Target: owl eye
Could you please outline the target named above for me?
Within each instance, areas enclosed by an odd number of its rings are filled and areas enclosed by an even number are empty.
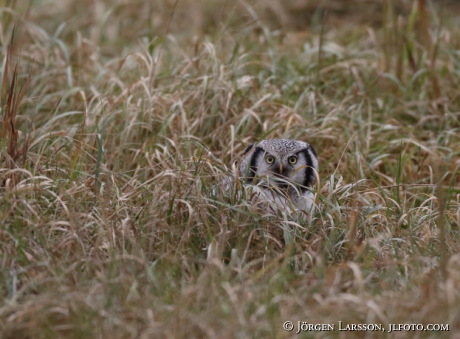
[[[293,156],[292,156],[288,158],[288,162],[291,164],[296,164],[297,160],[297,157]]]
[[[265,158],[265,159],[268,164],[272,164],[274,161],[275,160],[273,156],[270,155]]]

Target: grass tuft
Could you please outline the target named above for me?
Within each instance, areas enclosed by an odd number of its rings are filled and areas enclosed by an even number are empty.
[[[458,5],[454,2],[402,1],[265,1],[247,2],[172,0],[150,1],[20,1],[0,1],[2,73],[0,143],[0,338],[157,338],[285,338],[295,334],[282,329],[285,321],[335,325],[335,332],[301,332],[298,337],[388,337],[389,324],[446,324],[450,331],[412,332],[422,338],[455,337],[460,325],[459,225],[460,221],[460,129]],[[312,144],[319,156],[319,183],[315,189],[317,213],[297,222],[281,211],[270,214],[256,206],[254,192],[239,185],[224,190],[222,180],[237,173],[236,164],[249,143],[268,138],[300,139]],[[339,321],[345,324],[382,324],[387,332],[338,332]]]
[[[25,83],[22,88],[19,88],[18,81],[18,75],[20,71],[20,61],[16,62],[12,75],[11,80],[9,80],[9,73],[12,55],[14,33],[14,29],[13,32],[10,45],[8,47],[4,67],[2,84],[2,88],[0,96],[0,107],[4,105],[0,143],[6,146],[6,153],[2,152],[0,159],[0,164],[4,164],[5,168],[11,170],[6,172],[2,180],[1,186],[11,189],[17,185],[21,178],[21,171],[14,171],[18,168],[23,168],[26,162],[29,142],[29,137],[27,134],[21,147],[18,146],[18,131],[16,125],[16,118],[19,106],[25,94],[31,78],[31,73],[27,78]]]

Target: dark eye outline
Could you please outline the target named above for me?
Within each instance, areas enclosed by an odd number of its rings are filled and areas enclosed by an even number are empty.
[[[288,158],[288,162],[293,165],[297,163],[297,157],[293,156],[292,156]]]
[[[265,160],[267,164],[271,164],[274,163],[275,159],[273,156],[269,155],[265,157]]]

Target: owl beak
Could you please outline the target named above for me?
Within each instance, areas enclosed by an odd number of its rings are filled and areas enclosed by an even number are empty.
[[[279,166],[279,173],[282,174],[283,172],[283,166],[281,163]]]

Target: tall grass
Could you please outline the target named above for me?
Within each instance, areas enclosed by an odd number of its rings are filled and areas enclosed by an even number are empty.
[[[298,32],[285,22],[293,15],[289,6],[273,0],[270,5],[216,1],[63,1],[50,6],[48,1],[2,3],[2,109],[0,151],[0,337],[5,338],[274,338],[295,336],[282,328],[285,321],[332,324],[376,323],[449,324],[450,332],[398,332],[395,336],[454,337],[460,326],[459,224],[460,220],[459,154],[460,150],[458,84],[460,80],[458,49],[460,38],[454,9],[421,1],[410,2],[407,11],[401,11],[390,1],[382,2],[381,24],[356,24],[355,13],[336,14],[325,4],[310,11],[312,25]],[[271,137],[305,140],[315,146],[320,160],[320,182],[316,192],[319,209],[310,221],[294,222],[281,214],[267,217],[240,191],[229,194],[218,187],[224,177],[236,173],[233,165],[250,142]],[[303,337],[390,337],[386,332],[301,332]],[[281,17],[272,16],[277,5],[283,8]]]

